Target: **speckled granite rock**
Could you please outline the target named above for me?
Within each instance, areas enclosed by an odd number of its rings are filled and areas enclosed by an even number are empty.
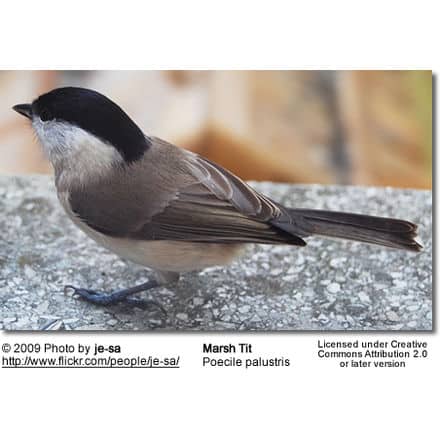
[[[48,325],[53,329],[96,330],[343,330],[432,330],[432,272],[431,229],[432,205],[431,192],[382,188],[303,186],[266,183],[254,184],[258,189],[287,205],[352,211],[404,218],[418,223],[425,250],[419,254],[392,250],[350,242],[311,238],[305,248],[279,247],[252,245],[242,259],[225,268],[210,268],[199,274],[193,273],[184,275],[177,287],[157,289],[150,293],[167,311],[166,317],[156,308],[145,310],[120,305],[104,308],[91,305],[64,293],[63,286],[69,284],[101,290],[110,290],[145,281],[149,275],[148,270],[123,261],[98,246],[72,225],[57,202],[51,178],[46,176],[16,177],[2,176],[0,182],[0,326],[10,330],[36,330]]]

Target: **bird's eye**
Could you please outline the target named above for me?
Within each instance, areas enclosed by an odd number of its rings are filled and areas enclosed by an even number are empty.
[[[42,109],[39,113],[39,116],[42,121],[47,121],[53,118],[50,112],[46,109]]]

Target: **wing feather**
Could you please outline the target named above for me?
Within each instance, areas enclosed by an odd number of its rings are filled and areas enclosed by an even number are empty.
[[[79,189],[70,189],[70,202],[73,211],[92,228],[109,235],[144,240],[171,240],[201,242],[232,243],[245,242],[305,244],[302,239],[276,227],[270,223],[283,217],[282,209],[269,199],[258,193],[240,179],[218,165],[193,153],[180,149],[157,138],[150,138],[154,144],[142,160],[127,168],[118,170],[110,179],[103,179],[86,191]]]

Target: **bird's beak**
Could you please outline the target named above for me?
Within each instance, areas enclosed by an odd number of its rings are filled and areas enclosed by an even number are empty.
[[[32,119],[32,108],[30,104],[19,104],[14,106],[13,105],[13,110],[30,119]]]

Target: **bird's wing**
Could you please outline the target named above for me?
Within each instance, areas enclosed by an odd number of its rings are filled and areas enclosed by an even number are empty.
[[[283,209],[269,199],[254,190],[236,176],[219,166],[193,153],[180,149],[157,138],[152,138],[153,145],[142,162],[128,169],[116,179],[103,181],[86,191],[71,191],[70,200],[72,210],[91,227],[109,235],[145,240],[172,240],[198,242],[235,243],[245,242],[305,244],[302,239],[271,224],[286,215]]]

